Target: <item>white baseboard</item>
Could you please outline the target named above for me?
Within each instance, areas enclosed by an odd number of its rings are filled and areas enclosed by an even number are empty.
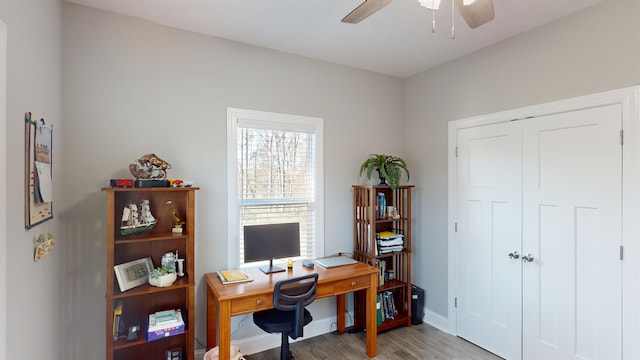
[[[278,334],[271,334],[266,333],[233,341],[231,342],[238,346],[243,354],[248,355],[275,348],[279,348],[281,343],[281,336]],[[329,317],[331,318],[319,319],[315,319],[304,328],[304,337],[293,340],[290,339],[290,343],[292,343],[305,339],[328,333],[336,330],[336,317]]]
[[[430,325],[442,331],[455,336],[455,329],[451,329],[451,327],[449,319],[432,311],[425,309],[425,316],[424,321]]]
[[[196,349],[195,352],[194,360],[203,360],[205,355],[206,351],[205,349]]]

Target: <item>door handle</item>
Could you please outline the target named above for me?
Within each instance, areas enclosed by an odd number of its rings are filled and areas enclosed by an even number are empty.
[[[508,256],[512,259],[517,259],[521,256],[520,255],[517,251],[513,251],[508,254]]]
[[[533,255],[532,255],[528,253],[529,254],[524,255],[522,258],[523,261],[526,262],[533,262],[534,258]]]

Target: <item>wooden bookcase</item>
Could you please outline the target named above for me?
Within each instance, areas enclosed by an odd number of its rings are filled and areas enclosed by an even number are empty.
[[[379,267],[380,262],[384,262],[387,270],[393,270],[393,279],[384,278],[386,274],[380,274],[377,292],[380,295],[386,292],[391,294],[396,311],[393,319],[386,319],[377,325],[378,332],[388,330],[402,325],[411,326],[411,244],[412,240],[411,221],[411,194],[413,186],[398,186],[395,190],[388,186],[365,186],[355,185],[353,189],[353,208],[354,256],[357,260]],[[380,253],[377,242],[377,234],[384,231],[389,231],[403,235],[402,250],[386,253]],[[359,329],[364,329],[366,324],[364,296],[357,293],[354,297],[355,302],[354,311],[354,328]],[[394,218],[389,216],[379,217],[377,209],[377,197],[379,193],[384,193],[387,206],[394,206],[398,215]]]
[[[166,359],[166,350],[180,348],[182,352],[182,359],[194,360],[194,292],[195,284],[194,261],[194,241],[195,219],[194,215],[195,193],[198,188],[178,188],[161,187],[157,188],[102,188],[107,195],[106,312],[106,360],[145,360]],[[162,288],[144,284],[122,292],[115,277],[114,266],[120,264],[151,256],[154,268],[160,266],[162,254],[177,251],[180,258],[184,258],[184,276],[178,278],[173,285]],[[185,333],[153,341],[146,342],[146,334],[149,314],[168,309],[181,309],[185,325]],[[134,235],[121,235],[120,230],[123,207],[130,202],[138,203],[144,199],[149,200],[152,214],[158,221],[152,230]],[[141,329],[137,339],[131,342],[122,337],[115,342],[113,336],[114,308],[117,302],[121,302],[123,306],[122,318],[126,329],[133,325],[140,325]],[[173,221],[171,205],[167,205],[167,201],[171,201],[180,217],[186,221],[182,234],[172,234]]]

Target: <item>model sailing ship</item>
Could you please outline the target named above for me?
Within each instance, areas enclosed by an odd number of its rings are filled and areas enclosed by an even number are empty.
[[[138,206],[132,202],[125,206],[123,210],[121,229],[121,235],[127,235],[134,234],[152,230],[157,221],[153,216],[150,209],[149,200],[141,200],[140,206],[140,210],[138,210]]]

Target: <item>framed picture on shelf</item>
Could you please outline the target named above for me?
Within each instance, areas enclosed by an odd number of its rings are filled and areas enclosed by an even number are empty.
[[[147,283],[149,275],[153,269],[152,259],[149,257],[136,260],[114,266],[114,270],[121,292],[122,292],[141,285]]]

